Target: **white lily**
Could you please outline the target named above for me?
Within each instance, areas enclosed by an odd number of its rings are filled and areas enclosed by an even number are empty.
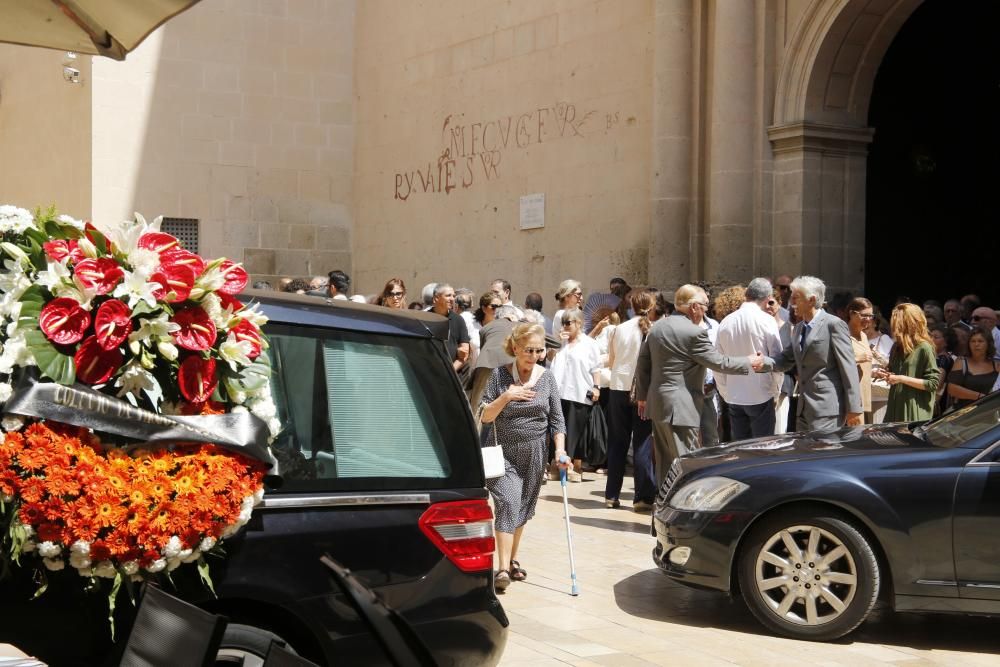
[[[125,278],[118,284],[113,292],[113,297],[127,297],[129,308],[134,308],[141,300],[151,307],[155,307],[157,302],[153,292],[163,287],[158,283],[149,279],[149,275],[143,271],[125,271]]]
[[[170,322],[166,313],[162,313],[154,318],[139,318],[140,325],[139,329],[132,332],[129,336],[130,343],[135,342],[142,342],[142,343],[165,340],[169,340],[172,333],[180,330],[180,325]]]
[[[233,333],[230,333],[226,340],[220,345],[219,352],[221,358],[229,363],[230,368],[234,371],[238,371],[240,365],[244,366],[248,366],[252,363],[248,356],[252,351],[252,344],[248,341],[239,341]]]
[[[68,267],[68,261],[68,257],[56,262],[49,261],[47,265],[47,269],[39,272],[36,279],[36,283],[41,285],[52,291],[55,287],[64,283],[69,284],[72,280],[72,275]]]

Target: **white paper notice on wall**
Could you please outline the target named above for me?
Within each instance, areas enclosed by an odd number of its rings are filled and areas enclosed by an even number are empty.
[[[543,193],[525,195],[520,197],[520,230],[543,228],[545,221],[545,194]]]

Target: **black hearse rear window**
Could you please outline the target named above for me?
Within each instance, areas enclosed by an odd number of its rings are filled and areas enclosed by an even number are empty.
[[[450,476],[454,462],[445,443],[460,434],[464,412],[446,368],[432,341],[425,339],[309,329],[274,325],[267,327],[273,371],[272,392],[284,428],[272,446],[282,466],[283,491],[356,489],[437,488]]]

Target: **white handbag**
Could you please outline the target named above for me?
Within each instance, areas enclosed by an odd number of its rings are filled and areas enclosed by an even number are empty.
[[[499,445],[496,432],[496,426],[495,421],[491,426],[493,433],[494,444],[490,446],[481,447],[482,460],[485,479],[491,479],[501,477],[505,474],[505,460],[503,454],[502,449]]]

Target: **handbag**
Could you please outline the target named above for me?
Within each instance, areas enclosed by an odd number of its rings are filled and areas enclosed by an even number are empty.
[[[505,473],[505,461],[502,450],[497,439],[497,431],[495,421],[490,427],[493,433],[494,445],[481,446],[481,455],[485,479],[491,479],[502,477]]]

